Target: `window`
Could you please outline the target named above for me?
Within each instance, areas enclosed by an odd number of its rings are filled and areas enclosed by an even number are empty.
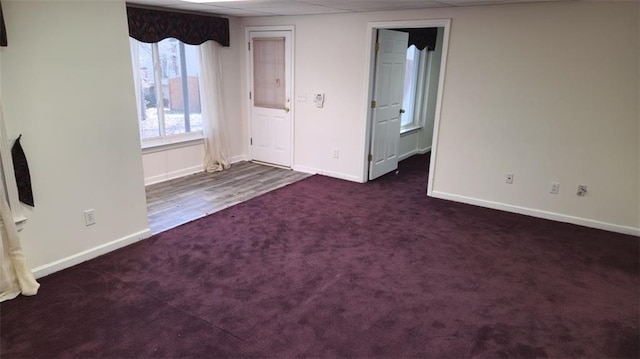
[[[406,112],[402,115],[401,122],[401,126],[405,128],[418,125],[414,119],[417,117],[415,108],[416,100],[416,94],[418,87],[418,77],[420,65],[420,51],[412,44],[407,50],[406,66],[405,71],[403,102],[403,108]]]
[[[174,38],[169,38],[156,43],[143,43],[131,38],[131,49],[138,108],[138,117],[141,141],[148,143],[155,140],[161,143],[165,140],[176,142],[190,135],[201,135],[202,129],[201,103],[199,89],[199,54],[198,47],[186,44]]]

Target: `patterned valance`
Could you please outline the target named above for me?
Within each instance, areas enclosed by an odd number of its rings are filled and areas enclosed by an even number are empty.
[[[436,41],[437,37],[437,32],[438,28],[407,28],[405,29],[393,29],[396,30],[406,32],[409,34],[409,41],[408,46],[414,45],[418,50],[422,50],[426,48],[430,51],[435,50]]]
[[[6,28],[2,11],[2,6],[0,1],[0,46],[5,47],[6,47],[8,43],[7,40]]]
[[[199,45],[206,41],[211,40],[215,41],[224,46],[229,46],[229,19],[203,14],[196,14],[176,12],[162,9],[153,9],[127,4],[127,10],[129,30],[130,36],[140,41],[148,43],[153,43],[158,42],[166,38],[176,38],[185,43],[192,45]]]

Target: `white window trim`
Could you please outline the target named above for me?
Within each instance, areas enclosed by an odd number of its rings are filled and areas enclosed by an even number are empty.
[[[162,135],[157,137],[141,139],[141,148],[144,153],[156,152],[168,149],[189,146],[192,142],[201,141],[204,137],[202,130],[172,135]],[[134,69],[133,73],[136,90],[136,100],[138,117],[143,109],[140,108],[139,88],[140,80],[135,67],[138,63],[133,59],[138,57],[138,40],[130,37],[130,49],[132,53],[132,65]],[[159,43],[150,43],[152,52],[153,65],[154,83],[161,83],[162,79],[162,75],[161,62],[159,50]],[[159,121],[160,133],[166,134],[165,111],[164,105],[157,107],[158,112],[158,116],[163,121]],[[162,86],[155,86],[156,93],[155,94],[156,98],[163,99]],[[139,117],[137,122],[140,123]]]
[[[422,125],[417,125],[413,123],[402,127],[401,128],[400,134],[401,136],[410,134],[411,133],[421,130],[423,127]]]
[[[418,67],[416,77],[416,86],[414,102],[419,102],[417,109],[414,105],[413,122],[401,127],[401,136],[410,134],[423,128],[426,110],[428,93],[428,87],[430,79],[430,75],[429,71],[432,60],[432,53],[425,48],[424,52],[419,51],[419,56]],[[419,97],[423,100],[416,101]]]
[[[186,147],[194,144],[194,143],[203,141],[204,137],[202,131],[197,132],[183,133],[184,134],[175,135],[163,138],[156,138],[142,141],[141,146],[143,153],[149,153],[162,151],[175,148]]]

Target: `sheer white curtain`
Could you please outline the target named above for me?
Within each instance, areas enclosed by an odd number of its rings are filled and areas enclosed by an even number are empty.
[[[227,136],[223,103],[222,77],[221,56],[220,58],[221,45],[214,41],[208,41],[200,45],[200,64],[201,80],[200,82],[205,150],[204,167],[207,172],[221,171],[230,167]]]
[[[14,298],[20,294],[27,295],[35,295],[39,287],[27,263],[21,247],[18,233],[11,210],[8,204],[3,186],[0,186],[0,249],[2,253],[2,261],[0,264],[0,302]],[[0,125],[3,125],[2,107],[0,103]],[[0,184],[4,184],[4,181],[0,181]]]

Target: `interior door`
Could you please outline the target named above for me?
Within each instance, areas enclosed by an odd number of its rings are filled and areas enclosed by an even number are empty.
[[[250,39],[249,51],[251,78],[251,138],[250,143],[252,160],[288,167],[291,167],[291,144],[292,118],[290,109],[291,101],[291,81],[292,77],[291,60],[291,31],[252,31],[249,33]]]
[[[378,34],[378,39],[376,47],[375,76],[374,81],[373,100],[375,104],[372,110],[372,123],[369,171],[369,180],[375,179],[398,168],[398,145],[400,134],[403,97],[403,89],[408,38],[408,33],[398,31],[379,29]]]

